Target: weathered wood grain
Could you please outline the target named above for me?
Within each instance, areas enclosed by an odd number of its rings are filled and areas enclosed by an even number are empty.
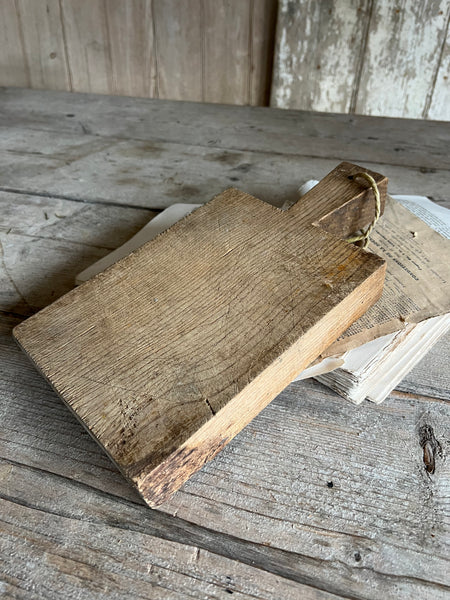
[[[272,0],[253,0],[250,4],[251,11],[250,22],[250,31],[251,29],[249,54],[251,58],[249,66],[249,96],[247,101],[241,104],[249,104],[253,106],[267,106],[269,105],[273,66],[273,59],[277,13],[277,3]]]
[[[268,104],[276,15],[276,2],[272,0],[229,0],[221,3],[209,0],[165,0],[93,1],[49,0],[44,3],[31,0],[3,0],[1,8],[2,46],[0,50],[0,85],[6,85],[147,97],[154,97],[239,104]]]
[[[30,197],[0,192],[0,310],[29,316],[73,288],[75,275],[82,264],[87,266],[125,241],[147,223],[154,213],[148,210],[105,205],[96,205],[44,197]]]
[[[279,3],[274,75],[271,98],[272,107],[292,108],[401,117],[448,119],[447,106],[442,102],[448,93],[449,85],[441,65],[441,57],[448,28],[448,4],[444,1],[419,4],[409,0],[382,2],[359,0],[342,0],[332,3],[317,3],[307,0],[297,3],[284,0]],[[436,94],[433,111],[429,111],[431,98]]]
[[[143,504],[142,500],[134,489],[126,481],[108,457],[91,438],[87,432],[71,414],[42,377],[38,375],[12,338],[12,328],[23,319],[0,312],[0,349],[2,368],[0,375],[0,411],[1,417],[0,456],[39,469],[43,469],[73,480],[82,482],[94,488]]]
[[[434,119],[450,120],[450,40],[450,30],[449,26],[450,20],[450,10],[447,19],[445,38],[440,54],[440,58],[433,90],[430,92],[429,103],[427,107],[427,118]]]
[[[219,456],[186,484],[164,508],[171,516],[140,506],[130,487],[33,368],[8,335],[17,319],[2,317],[4,335],[0,339],[1,362],[7,365],[0,378],[2,433],[0,440],[0,456],[8,461],[0,470],[5,482],[1,495],[14,503],[91,524],[96,530],[99,545],[111,525],[122,532],[135,531],[208,550],[294,580],[351,598],[422,597],[445,598],[449,587],[447,553],[448,535],[445,520],[449,510],[447,493],[448,469],[445,438],[448,434],[448,411],[443,404],[423,398],[394,397],[378,407],[367,403],[357,408],[342,401],[329,390],[314,382],[295,383],[269,405]],[[426,474],[419,432],[425,426],[431,426],[444,454],[437,454],[435,474]],[[59,524],[49,521],[47,537]],[[125,545],[123,560],[128,565],[128,556]],[[69,547],[67,557],[77,550]],[[206,524],[223,533],[213,532]]]
[[[156,97],[156,62],[153,32],[153,13],[151,0],[134,0],[126,2],[119,0],[108,0],[103,7],[106,19],[111,60],[111,89],[109,93],[122,95],[142,97]]]
[[[0,338],[0,457],[8,459],[6,484],[0,488],[12,503],[1,513],[4,519],[18,506],[16,535],[30,521],[26,542],[7,547],[19,557],[37,557],[16,567],[23,586],[44,580],[47,595],[77,589],[80,574],[79,551],[61,532],[60,517],[91,559],[93,550],[83,542],[84,523],[90,536],[95,528],[98,551],[96,576],[106,587],[96,590],[96,598],[112,597],[108,569],[114,570],[116,588],[130,598],[144,575],[123,544],[121,561],[134,567],[132,576],[107,557],[111,549],[101,540],[112,531],[133,531],[190,546],[260,568],[258,582],[264,571],[349,598],[443,598],[448,596],[448,463],[448,409],[438,398],[449,398],[448,353],[445,343],[437,346],[410,375],[407,384],[380,408],[365,404],[357,411],[317,383],[294,384],[268,406],[218,457],[190,480],[165,508],[170,514],[148,510],[99,447],[88,436],[12,341],[11,329],[20,319],[0,315],[4,336]],[[211,149],[225,166],[227,160],[252,164],[248,174],[226,170],[226,176],[241,178],[234,185],[252,184],[261,174],[257,167],[263,153],[268,154],[264,167],[276,169],[278,153],[293,152],[291,172],[322,177],[335,157],[373,157],[374,163],[415,164],[416,168],[377,169],[395,174],[396,191],[425,192],[448,198],[448,171],[421,173],[419,167],[432,171],[439,162],[448,169],[447,124],[357,117],[349,127],[348,117],[241,108],[133,101],[127,99],[102,97],[103,109],[98,106],[98,97],[8,90],[2,93],[1,123],[28,130],[9,138],[7,170],[14,169],[13,154],[22,165],[14,174],[22,178],[26,163],[26,136],[41,135],[30,151],[46,153],[47,133],[83,132],[83,127],[90,127],[93,135],[152,136],[158,151],[165,138],[171,142],[167,165],[180,158],[174,143],[200,146],[205,153],[212,139],[222,151]],[[60,174],[55,160],[35,164],[34,176],[47,172],[29,199],[14,193],[2,195],[0,223],[4,237],[11,227],[19,244],[28,245],[29,253],[7,263],[12,277],[41,289],[33,298],[39,307],[47,303],[45,289],[61,290],[59,272],[64,272],[68,290],[82,258],[109,251],[117,234],[120,244],[147,220],[147,212],[110,204],[128,201],[114,183],[104,195],[106,161],[84,166],[85,183],[80,181],[81,203],[46,196]],[[430,425],[444,453],[436,452],[436,473],[426,473],[420,430]],[[141,147],[140,174],[129,188],[133,202],[146,205],[152,187],[142,183],[144,162],[151,164],[155,157]],[[65,563],[44,553],[46,540],[66,539]],[[51,141],[51,153],[68,152],[67,160],[76,159],[78,142],[67,138],[61,147]],[[182,165],[201,189],[200,165],[209,166],[197,158]],[[46,520],[44,534],[34,519],[34,506],[42,519],[46,511],[60,514]],[[15,598],[37,596],[30,590],[5,591]],[[266,593],[275,600],[288,595],[285,586]],[[171,180],[161,183],[157,193],[171,195]],[[227,569],[218,565],[216,571],[207,563],[220,584]],[[305,148],[324,157],[316,161],[305,156]],[[221,175],[218,169],[208,185],[219,185]],[[294,588],[294,597],[308,597],[305,590]],[[245,593],[265,596],[258,590],[240,587]],[[199,575],[198,588],[213,593],[204,584]],[[288,169],[280,175],[283,184],[290,175]],[[37,155],[29,153],[30,167]],[[263,152],[252,156],[248,148]],[[23,179],[32,188],[33,178]],[[165,551],[161,544],[156,555]]]
[[[180,599],[191,598],[225,599],[232,595],[236,598],[277,600],[281,597],[290,600],[300,598],[308,600],[333,600],[341,597],[279,576],[188,543],[197,536],[186,528],[187,542],[178,543],[169,539],[177,536],[167,531],[168,541],[151,533],[161,534],[148,518],[144,517],[139,526],[136,518],[142,510],[130,507],[133,514],[128,523],[115,521],[104,514],[107,522],[98,514],[89,520],[85,518],[85,506],[81,506],[75,513],[69,504],[64,511],[52,511],[31,501],[23,504],[20,497],[26,490],[16,479],[22,475],[39,486],[49,475],[31,471],[21,465],[0,461],[0,478],[12,492],[20,493],[12,500],[1,500],[0,537],[5,554],[0,583],[1,589],[8,598],[37,598],[60,599],[62,594],[72,597],[117,599],[122,598]],[[96,494],[77,489],[75,496],[96,502]],[[51,477],[52,485],[61,500],[60,478]]]
[[[253,151],[240,151],[185,144],[139,141],[98,136],[94,134],[35,130],[31,127],[11,127],[0,136],[0,159],[3,167],[0,171],[0,189],[25,193],[42,194],[91,202],[103,202],[157,208],[163,208],[177,202],[205,202],[231,185],[243,189],[267,202],[280,206],[286,201],[295,201],[298,196],[298,185],[311,177],[320,179],[336,165],[334,158],[317,159],[305,156]],[[390,192],[431,195],[435,200],[448,200],[449,171],[398,167],[389,165],[381,165],[390,178]],[[376,171],[382,169],[378,163],[364,162],[364,166]]]
[[[362,168],[342,162],[296,205],[284,212],[235,189],[228,190],[122,260],[14,329],[15,338],[39,369],[151,506],[160,504],[224,446],[302,370],[359,318],[381,295],[385,270],[384,261],[326,233],[323,229],[344,238],[372,220],[374,212],[373,193],[353,178]],[[384,176],[372,172],[385,203],[387,180]]]
[[[62,29],[65,41],[72,91],[106,94],[112,91],[112,65],[107,23],[103,0],[79,0],[75,3],[70,0],[60,0],[63,22]]]
[[[444,45],[448,24],[448,10],[444,1],[418,6],[408,1],[377,4],[370,0],[340,0],[334,3],[292,2],[285,0],[279,4],[277,25],[277,3],[273,0],[230,0],[223,2],[204,0],[178,1],[146,0],[77,2],[49,0],[44,4],[30,0],[3,0],[2,6],[3,39],[7,40],[1,51],[0,85],[28,86],[42,88],[226,103],[264,105],[268,103],[273,60],[275,64],[272,92],[272,106],[342,112],[360,112],[370,114],[448,119],[447,103],[448,85]],[[379,73],[388,85],[378,86]],[[275,29],[277,34],[277,49],[273,57]],[[399,85],[404,94],[395,93]]]
[[[399,2],[373,2],[365,54],[362,67],[360,84],[357,93],[355,112],[362,114],[420,118],[425,116],[428,95],[432,92],[435,81],[435,73],[439,66],[441,49],[445,39],[449,10],[448,3],[444,0],[427,3],[418,3],[413,0],[403,0]],[[445,113],[436,118],[445,119]]]
[[[281,597],[291,600],[301,597],[307,600],[337,600],[337,596],[289,580],[193,546],[165,540],[150,534],[143,528],[123,527],[114,523],[89,522],[79,510],[77,515],[71,509],[59,512],[40,510],[26,504],[22,504],[16,500],[1,500],[0,535],[3,556],[0,589],[4,598],[42,598],[58,600],[62,597],[82,597],[87,600],[106,597],[112,600],[135,598],[166,599],[206,598],[211,599],[228,598],[274,600]],[[13,492],[11,484],[17,485],[17,476],[28,474],[23,467],[6,462],[0,462],[0,480]],[[35,481],[42,479],[34,472]],[[18,486],[21,492],[25,491],[23,486]]]
[[[86,147],[80,147],[80,156],[67,164],[64,159],[68,146],[60,139],[56,142],[50,139],[48,146],[53,155],[43,156],[31,156],[21,149],[11,152],[8,147],[4,152],[0,147],[0,159],[6,168],[0,172],[0,190],[27,195],[42,195],[89,203],[104,203],[108,205],[125,205],[158,210],[179,202],[190,203],[205,202],[229,186],[238,187],[267,202],[279,207],[286,201],[293,202],[298,198],[298,186],[311,178],[319,180],[336,165],[336,159],[317,159],[263,154],[252,152],[218,151],[211,149],[185,148],[175,145],[124,142],[98,150],[86,140]],[[389,188],[392,193],[428,195],[441,204],[449,206],[448,191],[449,171],[424,173],[419,170],[381,165],[389,176]],[[364,167],[373,170],[380,170],[380,164],[365,162]],[[37,136],[44,143],[48,136]]]
[[[367,0],[341,0],[332,3],[309,0],[294,3],[287,0],[283,0],[278,4],[277,37],[272,88],[271,103],[273,107],[343,113],[352,112],[352,92],[359,84],[359,66],[363,53],[369,18],[371,2]]]
[[[200,8],[202,4],[200,0],[193,0],[189,3],[178,0],[155,0],[153,4],[155,42],[157,73],[157,97],[178,100],[188,100],[201,101],[203,97],[203,79],[204,75],[202,37],[203,31]]]
[[[449,509],[447,489],[449,470],[446,460],[436,455],[436,470],[433,476],[426,473],[419,433],[421,428],[430,425],[445,452],[449,427],[447,407],[435,402],[424,404],[407,401],[389,400],[381,411],[374,412],[365,404],[358,413],[348,411],[346,404],[337,406],[325,390],[315,390],[311,383],[297,389],[294,383],[284,394],[284,408],[274,420],[263,412],[259,421],[248,426],[248,440],[239,437],[214,471],[212,464],[196,476],[171,502],[170,513],[200,524],[219,510],[221,531],[232,532],[256,543],[265,543],[326,561],[321,576],[333,581],[333,566],[337,560],[348,569],[345,586],[357,597],[413,597],[417,595],[444,597],[448,592],[448,519]],[[191,501],[184,493],[196,495],[196,509],[192,510]],[[229,487],[224,481],[233,472],[234,485]],[[253,470],[256,462],[262,465],[259,474]],[[431,579],[435,582],[429,586],[423,582]]]
[[[0,56],[0,81],[2,86],[21,86],[25,87],[30,86],[31,80],[25,56],[24,45],[20,22],[16,8],[16,4],[14,0],[5,0],[0,3],[0,34],[2,41]]]
[[[31,0],[16,0],[15,6],[20,24],[21,35],[23,42],[23,52],[29,79],[28,86],[38,89],[71,90],[71,84],[65,44],[60,3],[56,0],[48,0],[44,2],[35,2]],[[16,80],[15,85],[21,85]]]
[[[431,185],[434,178],[439,177],[439,169],[450,169],[450,160],[447,150],[450,143],[450,125],[446,123],[347,115],[313,114],[307,112],[245,107],[205,105],[185,102],[161,102],[156,100],[37,91],[10,89],[0,90],[0,127],[49,131],[61,134],[71,133],[96,135],[101,138],[117,138],[139,140],[149,142],[172,142],[184,145],[242,151],[252,150],[270,154],[273,159],[279,154],[287,156],[349,160],[359,163],[375,163],[417,168],[419,175],[428,174]]]
[[[0,310],[28,316],[32,312],[31,303],[35,309],[40,309],[73,288],[74,277],[80,264],[92,260],[123,243],[147,222],[153,213],[147,210],[77,202],[60,199],[33,196],[29,197],[18,194],[0,193],[0,210],[2,217],[0,224],[0,240],[5,251],[1,274],[2,301]],[[446,399],[450,397],[450,380],[447,367],[448,353],[446,342],[442,340],[422,361],[400,386],[399,390]],[[5,242],[9,235],[15,235],[14,243],[10,246]],[[32,252],[28,251],[30,244],[34,244]],[[18,255],[21,260],[13,260]],[[22,295],[21,299],[16,286]]]
[[[251,66],[253,61],[251,37],[251,26],[254,2],[231,2],[227,0],[203,0],[202,5],[203,11],[204,27],[202,51],[204,75],[203,100],[207,102],[218,102],[224,104],[234,104],[237,97],[243,100],[239,103],[249,103],[250,93]],[[242,11],[243,5],[247,7],[246,11]]]
[[[0,235],[16,235],[95,247],[99,249],[114,249],[126,241],[152,219],[157,213],[148,209],[110,204],[81,202],[46,196],[28,196],[14,193],[0,192],[0,207],[2,218],[0,222]],[[21,269],[24,265],[19,262],[14,266]]]
[[[68,477],[88,482],[92,486],[98,486],[102,489],[111,490],[126,497],[132,491],[115,471],[109,466],[107,457],[99,451],[79,426],[72,419],[63,406],[47,388],[45,383],[27,364],[25,358],[13,344],[7,333],[5,340],[7,346],[2,346],[3,353],[2,364],[8,365],[2,377],[4,417],[1,419],[4,424],[4,433],[8,432],[5,438],[3,433],[2,456],[5,452],[14,460],[22,460],[27,463],[56,472],[60,472]],[[320,447],[324,448],[323,455],[333,462],[325,470],[333,474],[340,471],[341,467],[339,463],[342,455],[334,456],[335,444],[331,449],[331,453],[325,450],[328,446],[327,441],[323,439],[323,430],[328,431],[325,425],[328,422],[335,422],[338,413],[334,412],[332,416],[327,413],[317,421],[316,412],[306,420],[304,416],[295,417],[301,423],[309,422],[316,433],[302,431],[302,445],[298,448],[298,439],[296,443],[301,460],[303,477],[303,484],[298,483],[302,489],[307,490],[310,485],[309,480],[310,476],[309,459],[306,459],[306,448],[315,448],[320,455]],[[386,520],[381,523],[386,523],[397,520],[397,515],[389,518],[389,510],[394,510],[397,505],[403,512],[403,503],[388,502],[389,494],[397,494],[396,489],[399,476],[390,475],[388,480],[392,483],[386,488],[386,479],[378,486],[364,486],[364,502],[372,504],[372,508],[366,507],[364,513],[356,512],[356,517],[366,514],[366,523],[373,534],[373,527],[380,527],[380,523],[377,511],[385,511]],[[305,567],[295,558],[296,572],[292,573],[286,566],[290,564],[286,556],[276,558],[271,554],[262,558],[258,551],[259,559],[273,568],[288,571],[290,576],[309,580],[310,575],[309,560]],[[333,569],[325,572],[325,580],[321,576],[322,570],[318,565],[315,574],[315,581],[332,589],[341,586],[347,586],[348,576],[341,573],[339,567],[337,575]],[[340,518],[345,520],[356,510],[353,504],[353,494],[349,493],[343,496],[333,496],[335,510],[329,518],[335,519],[338,514],[347,515]],[[361,426],[365,432],[377,431],[380,453],[384,455],[386,449],[381,450],[384,440],[384,428],[374,426],[379,417],[374,413],[372,421]],[[286,413],[284,409],[282,413],[274,415],[272,424],[267,427],[265,423],[263,428],[269,430],[275,435],[285,436],[284,428],[279,428],[279,423],[285,423]],[[323,499],[319,494],[317,508],[311,508],[311,504],[298,503],[294,497],[293,501],[296,507],[300,506],[305,517],[300,517],[300,521],[304,521],[306,515],[319,511],[319,506]],[[312,403],[325,408],[324,402],[328,403],[332,395],[319,388],[322,394],[325,393],[326,399],[320,394],[311,396],[311,392],[306,392]],[[377,489],[384,489],[386,506],[382,508],[379,503],[379,496],[376,503],[365,496],[368,489],[372,489],[376,499]],[[193,490],[193,501],[183,500],[184,512],[192,521],[192,501],[198,509],[198,491]],[[403,577],[397,575],[396,581],[403,586],[405,596],[409,593],[413,597],[417,590],[412,591],[407,580]],[[225,481],[229,481],[230,473],[229,468],[235,466],[240,467],[240,462],[236,463],[236,452],[227,463]],[[405,557],[404,550],[400,552],[396,548],[395,553],[397,563],[403,564],[407,560],[411,565],[411,555]],[[398,473],[400,474],[404,468],[403,462],[397,465],[397,456],[394,460],[396,450],[393,445],[391,452],[394,453],[385,459],[398,466]],[[75,232],[69,233],[67,228],[71,221],[60,221],[66,229],[66,236],[75,239],[77,231],[82,231],[82,227],[75,227]],[[403,484],[410,481],[412,489],[406,495],[418,493],[415,489],[416,476],[402,479]],[[310,539],[310,526],[302,526],[304,532],[298,541],[301,546],[304,542],[300,541]],[[224,504],[219,503],[220,514],[230,512],[230,500],[226,500]],[[245,502],[245,521],[248,522],[248,502],[252,499],[247,488]],[[229,494],[243,474],[234,476],[229,484]],[[351,419],[348,412],[344,411],[342,415],[343,422],[354,422],[355,415]],[[292,455],[288,451],[286,458],[295,470],[299,461],[292,461]],[[256,517],[256,523],[253,527],[257,527],[264,532],[264,526],[261,517]],[[236,518],[239,523],[241,518],[236,516],[236,509],[227,519],[228,523]],[[381,585],[387,586],[392,585],[392,580],[386,579],[383,584],[376,582],[376,590]],[[244,447],[248,447],[254,437],[254,432],[250,432]],[[358,474],[360,469],[355,468],[353,475],[354,479],[354,485],[358,485]],[[366,585],[368,580],[363,576],[367,571],[362,571],[360,587]],[[410,410],[416,415],[418,401],[414,400]],[[261,476],[265,479],[267,475],[266,467],[261,464]],[[329,527],[323,520],[324,512],[319,512],[322,527]],[[202,489],[201,493],[205,499],[205,490],[213,490],[202,484]],[[345,428],[337,423],[336,428],[336,435]],[[383,462],[375,472],[379,477],[383,469]],[[421,520],[411,513],[411,530],[412,532],[414,519]],[[281,480],[285,482],[292,481],[292,474]],[[211,500],[210,511],[216,511],[217,520],[217,504],[215,509]],[[426,568],[429,563],[421,557],[422,565]],[[256,457],[246,459],[254,466]],[[218,542],[210,539],[210,544],[217,547]],[[308,414],[311,405],[307,404],[304,411]],[[316,440],[321,440],[323,445],[318,448]],[[6,348],[13,350],[12,354],[5,353]],[[424,588],[421,592],[428,593],[431,588]],[[38,493],[42,487],[38,484],[35,489]],[[28,226],[32,225],[33,220],[30,215]],[[278,447],[281,442],[281,438],[273,446]],[[422,502],[418,501],[415,506],[422,507]],[[364,457],[367,453],[362,448],[361,452]],[[359,418],[365,418],[364,413],[360,413]],[[366,442],[372,444],[373,440],[368,438]],[[258,490],[257,499],[260,494],[260,487],[258,483]],[[257,512],[261,511],[260,507],[254,506]],[[268,533],[266,537],[269,541],[272,535]],[[246,555],[243,548],[239,555]],[[360,565],[354,560],[355,569]],[[72,427],[67,426],[68,421],[73,423]],[[307,543],[316,544],[315,539]],[[421,411],[426,413],[427,409],[423,407]],[[369,472],[374,473],[372,465]],[[48,484],[44,483],[43,487],[48,488]],[[398,427],[398,421],[392,427]],[[123,515],[123,506],[119,509]],[[367,518],[367,509],[371,515]],[[247,430],[240,435],[247,435]],[[224,479],[222,470],[220,478]],[[340,437],[341,445],[345,444]],[[324,541],[330,538],[327,534]],[[389,590],[389,586],[381,589]],[[70,452],[66,449],[75,448]],[[50,199],[46,202],[56,202]],[[358,571],[351,577],[358,575]],[[296,480],[299,480],[297,471]],[[355,585],[352,581],[352,590]],[[269,410],[276,404],[274,402]],[[74,496],[75,502],[79,500]],[[256,558],[251,554],[252,560]],[[443,359],[444,355],[438,354]],[[141,522],[143,517],[138,517]],[[29,202],[35,202],[34,198]],[[334,526],[339,528],[341,524]],[[101,499],[102,505],[105,500]],[[206,501],[201,499],[202,504]],[[336,405],[334,411],[338,410]],[[210,486],[211,481],[207,480]],[[402,399],[402,404],[406,401]],[[223,489],[223,480],[221,485]]]
[[[440,342],[427,353],[421,361],[402,381],[397,387],[398,390],[403,392],[424,395],[446,400],[450,400],[450,372],[449,367],[450,345],[450,334],[446,334]]]
[[[107,249],[100,248],[52,239],[41,239],[37,237],[32,238],[11,233],[2,234],[0,240],[0,304],[1,310],[29,316],[67,291],[73,288],[73,277],[81,265],[88,266],[108,253]],[[18,272],[17,265],[22,262],[25,268]],[[49,277],[56,282],[55,286],[49,285]]]
[[[268,89],[270,82],[276,3],[272,0],[233,0],[229,1],[205,0],[196,0],[186,3],[175,0],[153,2],[157,76],[157,97],[164,98],[237,104],[267,104]]]

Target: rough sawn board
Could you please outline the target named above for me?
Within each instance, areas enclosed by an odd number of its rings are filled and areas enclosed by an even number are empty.
[[[377,300],[382,290],[385,266],[383,260],[336,237],[346,237],[374,218],[373,192],[354,175],[363,169],[343,162],[295,205],[285,212],[235,189],[229,189],[150,242],[15,328],[14,336],[45,377],[151,506],[158,505],[171,495],[194,472],[219,451],[299,373]],[[384,201],[387,179],[373,172]]]

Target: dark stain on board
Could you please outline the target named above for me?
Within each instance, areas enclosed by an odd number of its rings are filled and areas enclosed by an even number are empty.
[[[423,462],[425,466],[425,470],[430,474],[434,474],[436,469],[436,458],[443,456],[442,446],[435,436],[433,428],[429,425],[425,424],[420,427],[419,432],[419,441],[420,445],[423,449]]]
[[[196,447],[184,446],[172,454],[160,465],[147,475],[134,478],[139,491],[146,501],[151,507],[155,507],[168,500],[179,487],[194,473],[200,469],[226,446],[231,439],[230,437],[218,437],[215,439],[211,439]]]

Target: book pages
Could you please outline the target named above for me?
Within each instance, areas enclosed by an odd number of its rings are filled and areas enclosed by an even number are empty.
[[[450,328],[450,313],[425,320],[418,324],[412,324],[400,331],[371,341],[338,357],[328,357],[303,371],[296,380],[302,379],[312,376],[355,404],[360,404],[365,398],[376,403],[381,403],[433,346]],[[333,360],[340,360],[344,363],[339,365],[337,369],[329,372],[319,372],[321,367],[325,368]]]
[[[399,331],[377,338],[340,355],[324,358],[302,372],[296,379],[314,377],[355,404],[361,403],[365,398],[376,403],[381,403],[397,385],[433,346],[450,328],[450,313],[427,319],[419,323],[406,324],[404,328]],[[395,198],[444,237],[450,239],[450,211],[432,202],[428,198],[417,196],[396,196]],[[333,366],[333,361],[343,361],[335,370],[328,368]]]
[[[327,349],[323,356],[337,355],[384,335],[404,329],[409,323],[418,323],[429,318],[450,312],[450,241],[434,230],[420,218],[412,213],[395,199],[388,197],[384,214],[377,224],[371,236],[368,250],[384,258],[387,262],[387,271],[384,289],[381,299],[357,321],[333,344]],[[443,231],[446,226],[439,210],[438,215],[434,212],[434,222],[439,221]],[[423,214],[428,211],[426,203],[416,204]],[[440,207],[445,214],[450,212]],[[433,205],[429,200],[425,199],[428,204]]]

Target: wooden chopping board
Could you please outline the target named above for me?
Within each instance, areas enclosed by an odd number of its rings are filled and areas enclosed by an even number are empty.
[[[288,211],[282,211],[239,190],[229,189],[99,275],[69,293],[16,327],[13,334],[28,356],[151,507],[160,504],[218,452],[288,384],[381,296],[385,269],[383,260],[342,240],[374,219],[374,195],[365,182],[353,177],[363,168],[343,162]],[[376,180],[384,203],[388,181],[382,175],[368,171]]]

